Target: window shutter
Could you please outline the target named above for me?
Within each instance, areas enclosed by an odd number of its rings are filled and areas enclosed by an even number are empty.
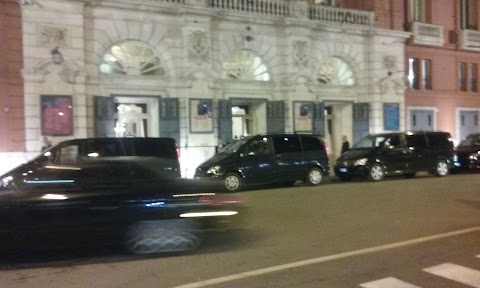
[[[232,141],[232,112],[231,114],[232,105],[230,100],[219,100],[218,103],[218,138],[222,140],[223,140],[224,143],[228,143]]]
[[[284,101],[267,101],[267,133],[285,133],[285,106]]]
[[[94,131],[95,137],[115,137],[115,130],[114,132],[115,124],[115,104],[113,98],[110,97],[94,96]]]

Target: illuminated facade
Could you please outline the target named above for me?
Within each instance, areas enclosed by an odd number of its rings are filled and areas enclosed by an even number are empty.
[[[183,175],[189,177],[200,162],[213,155],[216,146],[237,137],[260,133],[287,132],[319,133],[326,136],[332,157],[337,157],[341,144],[341,136],[345,135],[353,141],[368,133],[405,129],[405,42],[412,34],[402,29],[401,14],[388,13],[402,8],[400,1],[388,1],[396,6],[380,5],[377,10],[376,1],[322,1],[316,4],[303,1],[243,0],[175,1],[129,0],[79,1],[39,0],[24,2],[22,6],[24,103],[25,109],[25,146],[24,159],[29,159],[39,152],[43,135],[50,137],[54,143],[71,138],[102,136],[123,137],[151,137],[166,136],[176,138],[180,146]],[[372,7],[360,6],[364,2]]]

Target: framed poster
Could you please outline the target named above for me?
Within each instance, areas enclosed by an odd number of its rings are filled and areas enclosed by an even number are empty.
[[[399,104],[397,103],[384,103],[384,130],[399,130]]]
[[[313,102],[305,102],[293,101],[293,108],[294,132],[307,132],[311,133],[313,128]]]
[[[73,134],[73,119],[72,100],[72,96],[48,95],[41,95],[41,131],[42,135],[51,136],[68,136]]]
[[[209,133],[213,132],[213,101],[209,99],[190,99],[189,103],[190,119],[190,133]]]

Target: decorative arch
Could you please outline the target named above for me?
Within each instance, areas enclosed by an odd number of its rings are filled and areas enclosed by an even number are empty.
[[[331,57],[320,64],[316,72],[316,79],[320,84],[333,85],[348,86],[352,86],[356,84],[355,76],[352,67],[346,62],[342,59],[338,57]]]
[[[124,40],[119,42],[118,42],[110,47],[103,56],[99,68],[101,72],[105,74],[128,75],[138,76],[141,75],[149,75],[164,76],[166,72],[164,64],[161,59],[156,53],[154,49],[144,42],[136,40]]]
[[[270,81],[271,77],[267,67],[262,58],[253,51],[248,49],[239,49],[233,56],[229,61],[223,63],[223,69],[222,78],[225,79],[251,80],[260,81]]]

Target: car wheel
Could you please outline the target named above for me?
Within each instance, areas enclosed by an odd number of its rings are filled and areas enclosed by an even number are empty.
[[[241,190],[243,184],[242,181],[243,180],[239,174],[235,173],[227,173],[224,179],[224,186],[228,193],[229,192],[236,192]]]
[[[143,221],[136,223],[129,227],[126,234],[125,245],[128,251],[135,254],[145,254],[169,252],[180,252],[193,250],[199,246],[201,242],[200,230],[197,223],[193,221],[185,219],[177,219],[173,220]]]
[[[319,168],[313,167],[315,168],[311,168],[308,173],[306,179],[306,183],[313,186],[318,185],[322,182],[323,178],[323,176],[322,172]]]
[[[444,176],[448,175],[449,171],[449,168],[447,162],[443,160],[439,160],[436,165],[435,167],[434,174],[437,176]]]
[[[369,176],[370,180],[375,181],[380,181],[384,179],[385,175],[384,169],[382,165],[378,164],[373,164],[370,169],[369,172]]]

